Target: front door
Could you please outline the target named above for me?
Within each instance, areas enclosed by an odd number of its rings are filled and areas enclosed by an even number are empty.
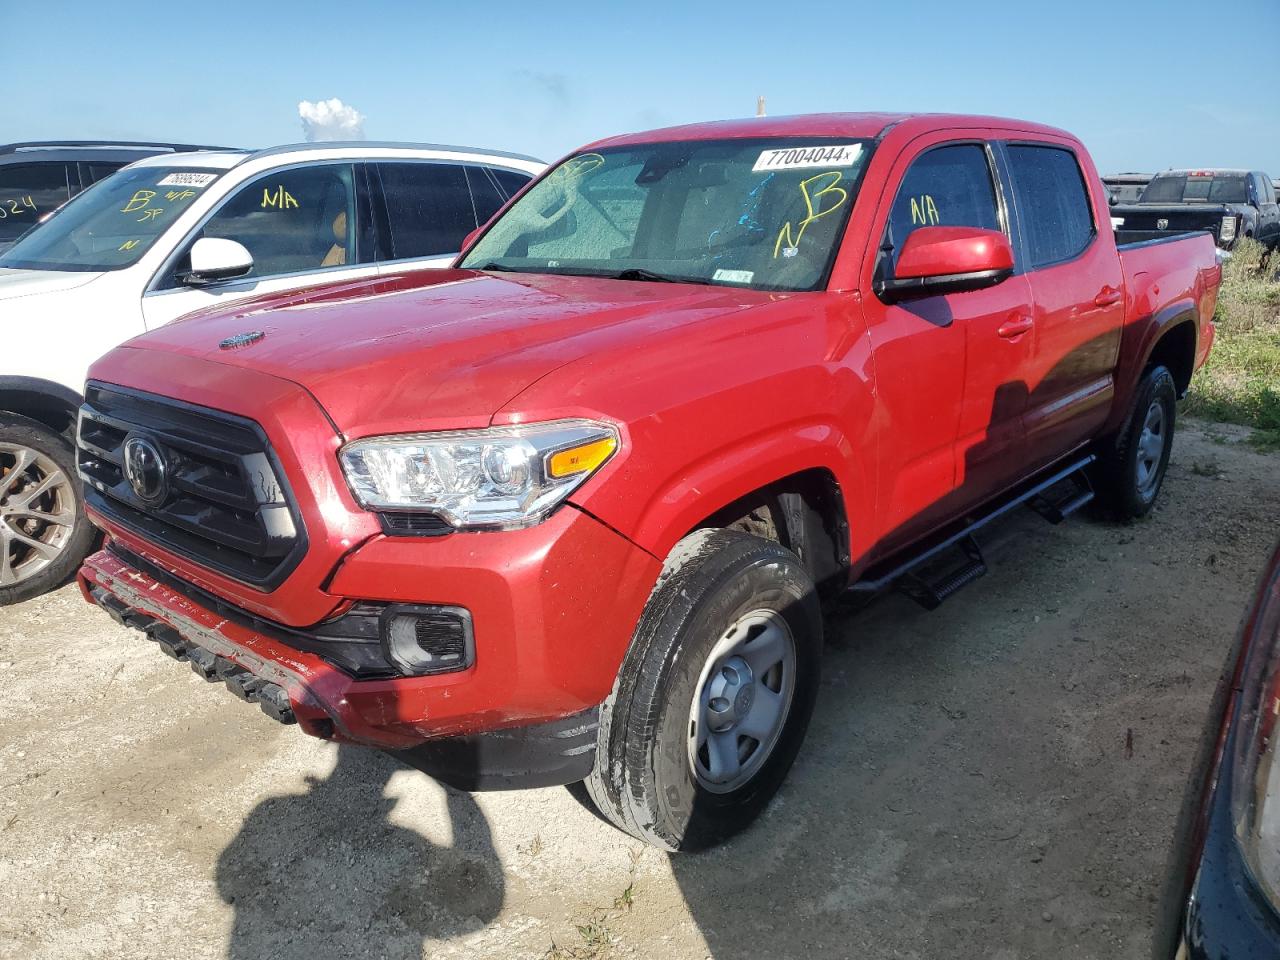
[[[1026,379],[1032,340],[1025,334],[1033,305],[1027,278],[1017,271],[1013,277],[991,288],[884,304],[871,294],[866,297],[866,314],[874,353],[877,390],[886,419],[880,464],[880,552],[900,548],[942,520],[956,515],[996,494],[1017,477],[1024,460],[1023,419],[1028,389]],[[896,164],[889,183],[901,182],[873,228],[884,236],[872,270],[890,271],[907,236],[921,226],[969,226],[1008,232],[1008,221],[989,146],[981,141],[950,142],[943,134],[920,137]]]
[[[143,299],[143,318],[150,329],[195,310],[258,295],[299,288],[317,283],[376,275],[377,271],[362,193],[356,189],[356,171],[350,162],[309,164],[267,173],[248,182],[231,195],[184,244],[182,255],[159,275]],[[182,286],[179,277],[194,240],[207,236],[234,240],[244,245],[254,257],[254,269],[245,277],[199,287]]]

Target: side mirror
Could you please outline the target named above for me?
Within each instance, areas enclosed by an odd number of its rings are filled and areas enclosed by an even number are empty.
[[[231,239],[202,237],[193,244],[190,253],[190,269],[179,275],[179,282],[189,286],[201,286],[245,276],[253,269],[254,263],[251,253],[240,243]]]
[[[467,251],[479,236],[483,229],[483,225],[471,231],[464,237],[461,248],[462,251]]]
[[[920,227],[911,233],[903,245],[892,278],[880,281],[875,292],[887,303],[915,296],[929,296],[981,289],[996,285],[1012,275],[1014,263],[1013,250],[1008,238],[1002,232],[971,227],[938,227]]]

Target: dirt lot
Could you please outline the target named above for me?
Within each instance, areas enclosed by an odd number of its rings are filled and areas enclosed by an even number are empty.
[[[1160,509],[1151,520],[1125,528],[1082,518],[1054,528],[1025,512],[991,536],[992,573],[932,614],[895,595],[833,625],[822,699],[804,752],[787,786],[758,827],[717,853],[673,858],[641,848],[599,822],[564,790],[473,796],[448,791],[372,752],[334,748],[277,725],[84,604],[72,589],[0,613],[0,957],[43,958],[577,957],[734,958],[757,957],[1145,957],[1170,829],[1213,685],[1280,516],[1280,456],[1259,454],[1218,427],[1183,430]]]

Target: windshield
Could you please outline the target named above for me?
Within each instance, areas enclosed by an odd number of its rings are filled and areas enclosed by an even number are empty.
[[[125,169],[104,179],[65,205],[46,222],[28,232],[0,257],[0,267],[43,270],[104,271],[120,269],[136,262],[165,230],[218,177],[221,171],[146,166]]]
[[[1245,175],[1207,176],[1183,175],[1169,175],[1155,177],[1144,191],[1141,202],[1146,203],[1209,202],[1216,203],[1247,203],[1247,185]]]
[[[482,237],[460,265],[472,269],[598,276],[740,286],[769,290],[813,290],[825,281],[870,152],[869,142],[825,138],[769,139],[656,143],[585,153],[569,158],[527,192]]]

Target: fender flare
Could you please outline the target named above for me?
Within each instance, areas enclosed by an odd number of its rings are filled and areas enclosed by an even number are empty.
[[[1197,306],[1193,299],[1180,299],[1135,324],[1142,331],[1141,338],[1132,349],[1122,345],[1123,354],[1117,378],[1116,402],[1103,432],[1110,433],[1121,429],[1128,417],[1131,400],[1143,372],[1146,368],[1157,345],[1175,327],[1189,325],[1192,331],[1193,343],[1192,367],[1199,349],[1200,329]]]
[[[62,384],[45,379],[14,375],[0,375],[0,409],[45,422],[38,413],[51,409],[65,415],[69,423],[74,423],[83,400],[81,394]],[[31,398],[35,403],[14,403],[14,397]]]
[[[849,524],[853,524],[853,504],[868,503],[868,480],[859,467],[852,444],[835,425],[821,421],[781,427],[716,450],[670,477],[656,490],[643,513],[643,519],[632,540],[659,559],[667,557],[675,544],[709,517],[741,499],[792,476],[812,470],[822,470],[834,476]],[[851,528],[848,539],[855,539]]]

